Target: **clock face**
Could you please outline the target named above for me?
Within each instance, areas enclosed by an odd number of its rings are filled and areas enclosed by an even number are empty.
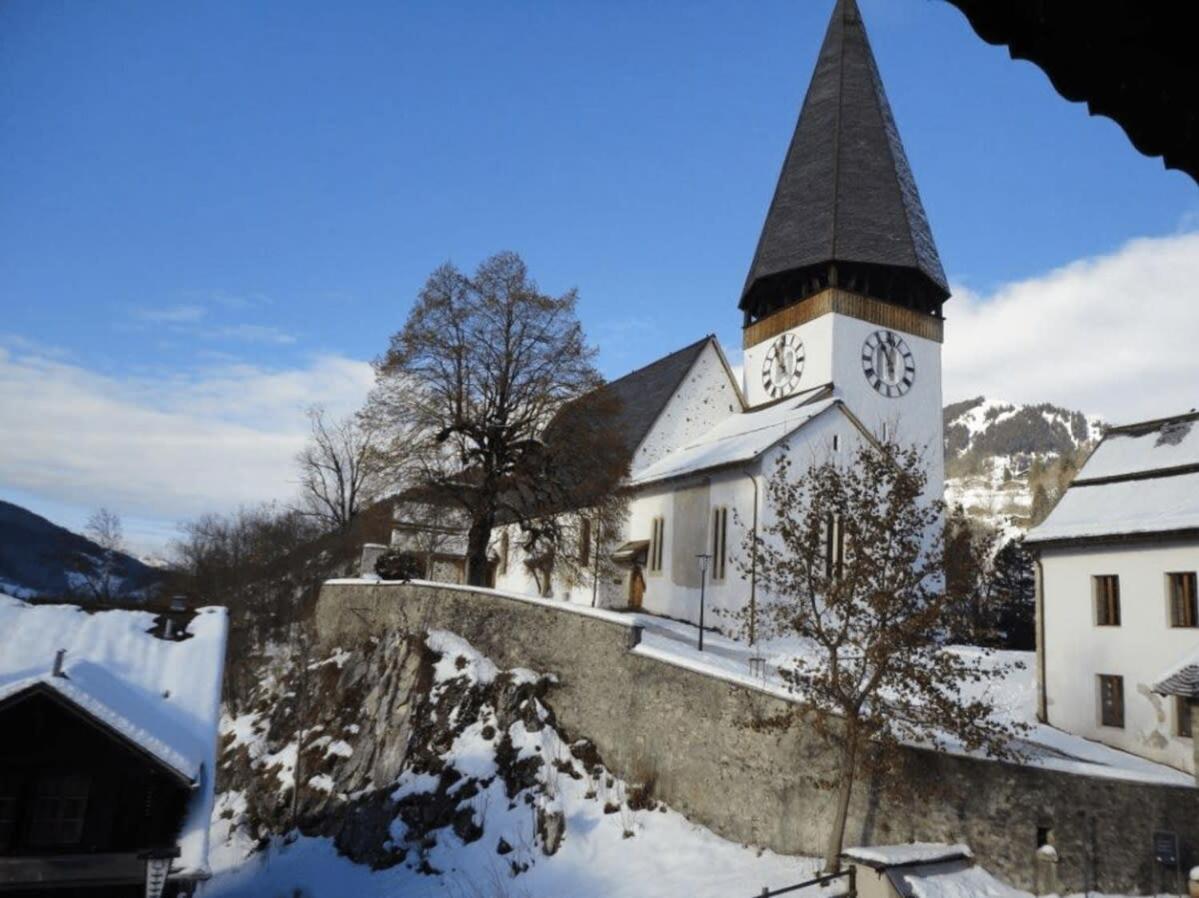
[[[765,357],[762,370],[762,382],[767,393],[772,399],[785,396],[794,391],[798,385],[802,375],[805,357],[802,341],[794,334],[784,334],[774,341]]]
[[[865,377],[874,389],[885,397],[894,398],[902,396],[908,392],[914,382],[915,366],[913,355],[903,338],[889,330],[880,330],[871,334],[864,343],[862,353],[862,363]]]

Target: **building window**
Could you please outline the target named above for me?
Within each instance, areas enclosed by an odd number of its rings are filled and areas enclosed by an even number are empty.
[[[711,555],[712,553],[712,580],[717,581],[724,580],[726,575],[727,553],[727,532],[728,510],[726,506],[713,509]]]
[[[36,847],[73,845],[78,843],[82,837],[87,802],[89,781],[84,774],[46,774],[37,780],[34,787],[32,811],[29,830],[29,843]]]
[[[15,837],[17,818],[17,805],[19,794],[19,783],[17,775],[0,773],[0,853],[11,845]]]
[[[845,536],[843,524],[840,516],[831,514],[826,517],[824,528],[824,541],[825,575],[828,578],[840,577],[843,571]]]
[[[1180,696],[1176,696],[1174,700],[1176,712],[1176,735],[1183,738],[1192,738],[1192,708],[1189,697]]]
[[[838,452],[840,448],[840,442],[838,434],[834,434],[832,440],[832,448],[833,452]]]
[[[1197,605],[1196,572],[1167,574],[1170,602],[1170,614],[1171,626],[1176,627],[1193,628],[1199,626],[1199,609]]]
[[[1096,623],[1100,626],[1120,626],[1120,601],[1119,580],[1117,575],[1098,575],[1093,578],[1093,587],[1096,611]]]
[[[504,529],[501,534],[500,545],[499,574],[505,574],[508,572],[510,549],[510,537],[507,529]]]
[[[1124,710],[1123,677],[1115,675],[1098,675],[1100,697],[1100,721],[1103,726],[1124,728]]]
[[[580,522],[579,535],[578,558],[579,564],[585,566],[590,563],[591,539],[591,520],[588,518],[582,518]]]
[[[652,522],[652,532],[649,556],[649,568],[651,572],[661,571],[662,567],[664,535],[665,531],[665,522],[663,517],[655,517]]]

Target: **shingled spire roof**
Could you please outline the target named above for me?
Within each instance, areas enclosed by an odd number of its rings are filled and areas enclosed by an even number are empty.
[[[837,270],[842,270],[841,285],[846,286],[845,272],[852,271],[858,291],[935,313],[948,295],[947,283],[930,230],[882,84],[859,11],[854,0],[837,0],[746,282],[740,307],[757,316],[799,299],[812,290],[837,284]]]

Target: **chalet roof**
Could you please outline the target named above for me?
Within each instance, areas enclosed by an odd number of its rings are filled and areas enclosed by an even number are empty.
[[[188,625],[186,639],[159,638],[155,615],[147,611],[108,610],[91,613],[72,605],[31,605],[0,593],[0,701],[15,700],[31,690],[47,690],[192,784],[186,818],[179,841],[180,855],[171,871],[176,874],[202,875],[207,869],[207,832],[213,804],[216,747],[227,624],[224,608],[201,608]],[[64,652],[59,676],[53,672],[58,651]]]
[[[715,339],[712,334],[604,385],[601,389],[618,400],[619,409],[615,423],[622,433],[630,456],[635,452],[679,387],[704,348]]]
[[[1168,670],[1162,673],[1153,688],[1153,692],[1161,695],[1199,698],[1199,650],[1194,650]]]
[[[1194,4],[1125,2],[1098,4],[1045,2],[1041,0],[948,0],[963,13],[979,36],[990,44],[1006,45],[1012,58],[1031,61],[1045,72],[1056,91],[1069,101],[1085,102],[1091,115],[1105,115],[1119,124],[1137,150],[1148,156],[1161,156],[1166,167],[1183,170],[1199,183],[1199,58],[1193,50],[1197,16]]]
[[[943,299],[948,295],[947,282],[855,0],[837,0],[748,274],[740,305],[743,310],[753,304],[753,294],[773,277],[823,263],[842,261],[914,270],[924,276]]]
[[[1199,530],[1199,411],[1109,429],[1049,517],[1030,532],[1025,541],[1031,545],[1061,541],[1088,540]]]

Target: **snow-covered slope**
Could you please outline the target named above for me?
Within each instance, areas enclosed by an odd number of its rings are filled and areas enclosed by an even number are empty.
[[[944,407],[944,428],[946,476],[946,502],[962,505],[968,512],[1010,535],[1018,535],[1047,512],[1102,434],[1103,422],[1097,417],[1045,403],[1033,405],[1012,403],[980,397]]]
[[[71,567],[89,558],[97,565],[104,552],[96,543],[18,505],[0,499],[0,589],[10,595],[22,598],[70,596],[86,592],[78,574]],[[117,553],[113,570],[113,582],[124,596],[135,597],[142,595],[162,579],[162,572],[126,554]]]

